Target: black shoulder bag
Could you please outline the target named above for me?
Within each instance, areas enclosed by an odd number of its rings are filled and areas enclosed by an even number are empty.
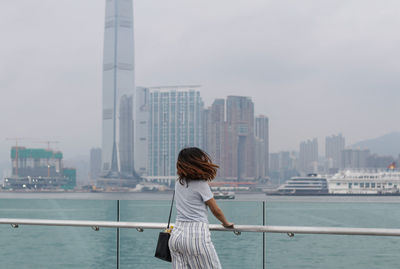
[[[168,225],[166,230],[162,232],[160,232],[158,240],[156,249],[155,256],[156,257],[162,260],[170,262],[172,261],[170,251],[168,244],[168,242],[170,238],[170,233],[169,229],[173,206],[175,194],[175,190],[173,194],[168,222]]]

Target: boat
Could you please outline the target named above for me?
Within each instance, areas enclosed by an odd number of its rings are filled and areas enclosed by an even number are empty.
[[[329,193],[332,195],[369,195],[373,196],[386,195],[400,195],[400,171],[396,170],[379,171],[354,171],[348,170],[346,171],[342,171],[336,174],[329,179],[328,182]]]
[[[328,182],[326,177],[319,176],[316,174],[310,174],[305,177],[293,177],[286,181],[283,185],[279,186],[276,190],[266,192],[266,195],[328,195],[329,193],[328,186]]]
[[[215,191],[217,192],[213,192],[214,198],[217,199],[235,199],[235,192],[231,192],[230,190],[229,192]]]

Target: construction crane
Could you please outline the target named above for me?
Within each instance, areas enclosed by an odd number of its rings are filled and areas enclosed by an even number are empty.
[[[49,151],[51,150],[50,145],[51,144],[57,144],[61,142],[59,141],[54,141],[49,140],[45,141],[36,141],[33,143],[43,143],[47,144],[47,150]],[[49,159],[47,159],[48,176],[49,178],[50,176],[50,166]]]
[[[15,146],[16,150],[15,159],[16,166],[15,167],[15,175],[18,176],[18,141],[22,140],[26,140],[28,138],[20,138],[16,137],[14,138],[6,138],[6,140],[11,140],[15,141]]]
[[[47,144],[47,150],[51,150],[50,145],[51,144],[57,144],[61,142],[59,141],[55,141],[47,140],[45,141],[34,141],[34,143],[40,143]]]

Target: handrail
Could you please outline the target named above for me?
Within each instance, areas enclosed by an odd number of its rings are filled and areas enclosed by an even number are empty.
[[[291,236],[295,234],[316,234],[339,235],[353,235],[376,236],[400,236],[400,229],[372,228],[360,228],[338,227],[313,227],[291,226],[287,226],[237,225],[232,229],[216,224],[210,224],[209,229],[213,231],[230,231],[239,234],[242,232],[277,233],[285,233]],[[59,220],[37,219],[24,219],[0,218],[0,224],[9,224],[16,228],[20,225],[58,226],[77,227],[90,227],[96,230],[103,228],[131,228],[136,229],[141,232],[145,229],[157,229],[161,230],[167,227],[166,223],[127,222],[105,221],[92,221],[70,220]]]

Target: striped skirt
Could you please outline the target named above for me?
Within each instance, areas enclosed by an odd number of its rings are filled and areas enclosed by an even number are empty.
[[[169,242],[169,247],[171,252],[173,268],[178,269],[184,268],[197,269],[205,268],[210,269],[222,269],[220,262],[212,242],[211,241],[209,228],[207,223],[199,222],[176,222],[171,234]]]

